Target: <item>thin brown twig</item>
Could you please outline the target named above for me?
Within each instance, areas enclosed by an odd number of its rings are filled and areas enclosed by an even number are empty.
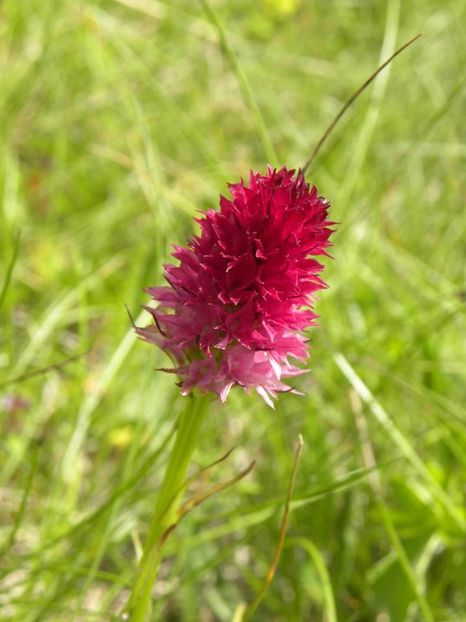
[[[167,510],[171,507],[177,497],[193,483],[197,479],[203,474],[215,466],[221,463],[227,459],[236,448],[235,445],[224,454],[222,456],[211,463],[205,466],[200,468],[184,481],[181,485],[175,492],[170,501],[168,505]],[[255,460],[248,468],[247,472],[244,472],[244,477],[250,471],[255,464]]]
[[[213,485],[203,492],[188,500],[180,509],[178,522],[189,512],[196,507],[215,494],[220,492],[233,485],[248,475],[254,468],[256,464],[256,460],[253,460],[247,467],[236,475],[226,481]]]
[[[247,476],[254,469],[256,462],[254,459],[247,467],[236,475],[224,482],[212,486],[200,494],[187,501],[179,510],[177,520],[173,523],[164,531],[152,554],[153,560],[156,560],[162,548],[170,536],[175,530],[183,518],[190,512],[212,496],[228,488]],[[222,459],[231,453],[231,449]]]
[[[386,66],[390,64],[396,57],[421,37],[423,33],[419,33],[401,46],[355,91],[343,106],[326,130],[316,145],[310,157],[302,168],[302,172],[305,173],[319,152],[324,143],[342,117],[352,104],[372,82]]]
[[[203,474],[211,469],[216,466],[227,460],[236,448],[236,446],[233,446],[225,453],[223,455],[212,462],[200,468],[196,471],[185,481],[184,487],[188,487],[191,483],[197,479]]]
[[[272,561],[261,589],[252,603],[246,610],[246,619],[251,619],[262,600],[267,592],[276,572],[284,545],[289,519],[290,506],[298,468],[302,452],[304,445],[303,438],[300,433],[298,436],[298,442],[296,447],[294,461],[289,481],[284,513],[280,530],[279,538]]]
[[[155,568],[160,561],[161,551],[166,542],[176,529],[183,518],[190,512],[216,493],[221,492],[232,485],[236,483],[248,475],[255,467],[256,461],[254,460],[243,470],[235,476],[224,482],[210,487],[202,493],[187,501],[178,511],[176,520],[166,528],[158,541],[150,552],[148,559],[149,566]],[[148,585],[149,580],[152,572],[148,572],[144,580],[144,585]],[[123,619],[130,620],[130,614],[128,610],[123,613]],[[233,451],[231,450],[220,459],[216,461],[217,463],[225,458]],[[171,503],[165,510],[164,515],[169,511]]]

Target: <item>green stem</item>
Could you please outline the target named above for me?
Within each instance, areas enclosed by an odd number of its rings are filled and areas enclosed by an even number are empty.
[[[201,397],[190,397],[181,415],[174,445],[172,449],[157,499],[155,508],[132,593],[128,605],[128,619],[132,622],[146,622],[148,614],[151,608],[151,594],[162,556],[161,552],[163,536],[171,526],[176,523],[178,510],[183,494],[183,486],[192,455],[197,445],[199,434],[206,412],[206,400]]]

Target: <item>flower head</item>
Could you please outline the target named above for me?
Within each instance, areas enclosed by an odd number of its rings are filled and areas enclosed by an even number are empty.
[[[180,265],[165,265],[165,276],[169,286],[150,288],[146,290],[158,304],[155,308],[146,307],[154,319],[154,325],[136,330],[144,339],[159,346],[172,357],[177,366],[170,370],[179,376],[182,394],[187,394],[197,387],[202,392],[215,392],[224,402],[231,388],[237,384],[247,390],[254,388],[271,406],[277,392],[292,390],[281,379],[303,373],[290,359],[303,362],[308,358],[308,343],[302,331],[315,322],[317,316],[312,309],[315,292],[327,286],[318,275],[324,268],[314,257],[326,254],[333,223],[327,220],[329,203],[304,181],[303,173],[283,168],[278,171],[269,167],[266,175],[251,172],[248,186],[243,181],[229,186],[231,199],[220,196],[220,211],[208,210],[198,221],[202,231],[184,247],[175,247],[173,254]]]

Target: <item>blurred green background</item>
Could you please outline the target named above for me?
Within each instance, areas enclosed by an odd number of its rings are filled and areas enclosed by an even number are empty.
[[[205,476],[204,484],[229,478],[255,458],[255,473],[190,513],[167,546],[171,554],[156,585],[154,620],[231,621],[240,602],[252,602],[266,574],[276,545],[297,434],[305,439],[288,536],[275,580],[253,619],[264,621],[466,621],[465,497],[466,433],[464,410],[464,216],[465,176],[464,91],[466,5],[460,1],[408,0],[269,0],[199,3],[186,0],[4,0],[0,6],[1,135],[0,186],[0,373],[0,619],[24,622],[114,620],[125,603],[166,457],[164,443],[183,404],[171,377],[153,371],[167,362],[161,354],[135,339],[125,305],[136,318],[147,299],[142,288],[162,283],[162,268],[173,243],[184,243],[193,232],[196,210],[217,206],[219,193],[253,169],[264,172],[267,163],[299,168],[346,99],[397,46],[422,30],[426,34],[391,65],[353,106],[310,169],[308,177],[332,203],[332,218],[340,223],[324,276],[331,286],[319,300],[320,327],[312,330],[311,373],[295,381],[306,397],[281,395],[275,411],[236,389],[225,407],[214,406],[195,463],[201,468],[235,445],[232,456]],[[212,9],[222,26],[212,23]]]

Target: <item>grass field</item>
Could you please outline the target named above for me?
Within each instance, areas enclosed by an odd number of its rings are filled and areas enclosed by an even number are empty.
[[[312,330],[311,373],[294,380],[306,396],[282,395],[275,410],[235,389],[224,408],[216,404],[206,424],[194,467],[202,467],[236,446],[231,456],[203,477],[212,483],[226,480],[255,459],[258,465],[247,478],[193,510],[167,544],[168,555],[155,586],[154,621],[233,621],[241,603],[251,603],[261,587],[276,548],[297,435],[302,433],[305,445],[297,478],[287,538],[276,576],[254,617],[254,621],[459,622],[466,620],[466,445],[464,341],[465,181],[464,86],[466,5],[460,1],[408,0],[279,0],[190,2],[186,0],[5,0],[1,5],[0,332],[0,619],[21,622],[77,622],[117,620],[129,593],[175,422],[183,404],[172,377],[153,370],[168,363],[164,356],[135,338],[125,306],[136,319],[148,299],[142,288],[162,283],[162,268],[174,243],[184,243],[193,232],[195,211],[216,206],[227,184],[271,164],[299,168],[346,99],[395,48],[421,30],[425,35],[388,68],[351,108],[306,175],[332,203],[332,219],[340,222],[324,276],[331,287],[319,296],[320,327]],[[213,8],[221,29],[211,21]]]

